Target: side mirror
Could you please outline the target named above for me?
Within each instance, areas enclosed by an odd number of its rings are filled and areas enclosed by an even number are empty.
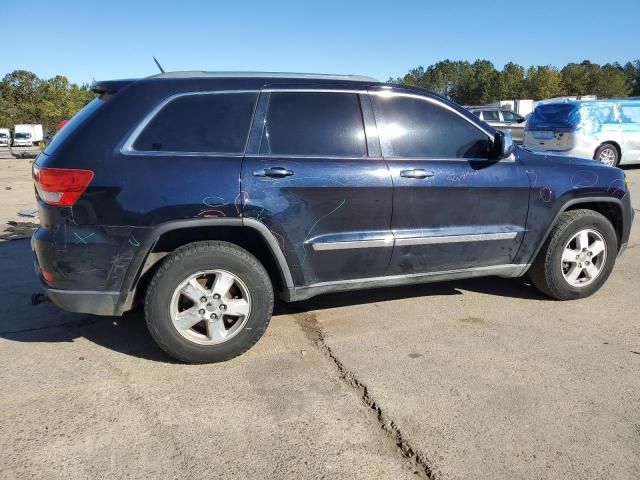
[[[498,130],[495,135],[493,145],[493,158],[497,160],[503,159],[509,157],[513,151],[513,142],[512,137],[510,132]]]
[[[526,121],[526,118],[522,117],[519,117],[518,121],[516,122],[518,123],[522,123]]]

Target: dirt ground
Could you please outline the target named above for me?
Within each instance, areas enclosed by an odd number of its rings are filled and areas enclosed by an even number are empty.
[[[139,312],[118,319],[65,313],[49,303],[30,307],[30,295],[38,291],[28,240],[0,241],[0,462],[0,478],[98,479],[103,478],[341,478],[640,479],[640,328],[638,294],[640,283],[640,225],[636,218],[629,246],[604,288],[591,299],[560,303],[541,296],[525,280],[492,278],[327,295],[297,305],[278,304],[271,324],[262,340],[245,355],[220,365],[188,366],[175,363],[152,343]],[[34,207],[29,160],[0,160],[0,222],[34,220],[15,216],[16,210]],[[640,168],[628,168],[635,210],[640,208]]]

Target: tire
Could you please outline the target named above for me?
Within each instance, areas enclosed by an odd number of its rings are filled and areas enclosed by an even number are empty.
[[[561,215],[534,261],[529,271],[529,277],[534,286],[543,293],[558,300],[568,300],[588,297],[598,291],[607,280],[614,266],[618,250],[617,236],[613,226],[608,219],[599,213],[588,209],[567,211]],[[593,243],[583,252],[578,242],[584,238],[585,231],[589,242],[603,241],[605,245]],[[598,273],[590,276],[587,269],[597,268]],[[573,280],[574,268],[580,269],[578,278]],[[593,255],[599,248],[601,253]],[[563,261],[569,256],[569,262]],[[593,256],[587,256],[590,252]]]
[[[604,164],[615,167],[618,166],[620,160],[620,156],[616,147],[612,144],[608,143],[604,143],[595,151],[594,159],[599,161]]]
[[[253,346],[261,337],[267,328],[273,311],[274,297],[270,277],[261,263],[247,251],[233,244],[219,241],[206,241],[189,244],[179,248],[164,259],[162,264],[151,280],[145,297],[145,318],[150,333],[159,346],[172,357],[186,363],[209,363],[225,361],[240,355]],[[233,282],[226,292],[214,300],[214,291],[222,292],[229,282]],[[202,316],[205,311],[203,320],[189,328],[188,325]],[[229,313],[236,313],[236,309],[247,313],[240,316],[230,316]],[[202,291],[206,292],[199,304],[197,297]]]

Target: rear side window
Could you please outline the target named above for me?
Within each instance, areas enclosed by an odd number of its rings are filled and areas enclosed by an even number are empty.
[[[425,100],[404,96],[388,97],[372,96],[378,127],[382,135],[389,143],[394,157],[435,158],[488,158],[490,144],[488,135],[467,120],[445,108]]]
[[[48,155],[52,154],[75,130],[95,113],[106,101],[100,98],[95,98],[84,107],[65,124],[53,137],[43,152]]]
[[[496,111],[483,111],[483,119],[486,121],[498,121],[499,119],[498,112]]]
[[[133,144],[133,149],[137,151],[147,151],[221,153],[240,154],[244,151],[258,93],[227,93],[215,94],[191,94],[178,97],[172,100],[161,109],[144,128]]]
[[[516,122],[522,119],[521,118],[521,117],[510,111],[501,111],[504,121],[509,122]]]
[[[314,156],[363,156],[367,154],[362,114],[358,94],[321,92],[272,92],[270,98],[260,152],[264,154],[272,154]]]

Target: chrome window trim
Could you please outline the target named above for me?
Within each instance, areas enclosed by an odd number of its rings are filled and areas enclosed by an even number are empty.
[[[196,95],[230,94],[253,93],[257,94],[264,93],[339,93],[374,96],[379,96],[384,98],[395,97],[408,97],[431,103],[448,110],[455,114],[484,133],[493,141],[495,136],[452,107],[435,98],[410,93],[389,91],[373,91],[366,88],[359,89],[329,88],[273,88],[261,89],[221,90],[194,92],[184,92],[172,95],[166,98],[150,111],[127,138],[120,150],[123,155],[140,156],[193,156],[216,157],[243,157],[245,152],[196,152],[174,151],[140,151],[133,148],[135,142],[144,129],[167,104],[180,97]],[[378,157],[360,156],[341,156],[327,155],[320,156],[314,155],[310,156],[290,154],[273,155],[269,154],[252,154],[256,157],[277,158],[359,159],[374,159]],[[417,157],[384,156],[380,158],[397,159],[417,159]],[[430,158],[428,160],[459,160],[468,161],[473,159]],[[376,127],[378,137],[381,144],[384,137]],[[259,101],[259,97],[256,101],[256,107]],[[249,139],[248,134],[245,148]],[[483,158],[478,160],[488,160]]]
[[[326,159],[347,160],[378,160],[382,161],[384,159],[381,157],[357,156],[353,156],[319,155],[308,155],[286,154],[247,154],[245,155],[254,158],[282,159],[315,159],[322,160]]]
[[[254,93],[259,96],[260,89],[251,89],[249,90],[225,90],[193,92],[184,92],[172,95],[166,98],[162,101],[147,114],[128,137],[119,151],[124,155],[141,156],[195,156],[218,157],[242,157],[245,152],[211,152],[207,151],[203,152],[181,151],[150,151],[134,150],[133,145],[142,132],[159,112],[166,106],[173,101],[179,98],[187,96],[209,95],[220,94],[231,94]],[[245,143],[245,150],[248,139],[248,134]],[[258,97],[256,99],[256,106],[258,101]]]

